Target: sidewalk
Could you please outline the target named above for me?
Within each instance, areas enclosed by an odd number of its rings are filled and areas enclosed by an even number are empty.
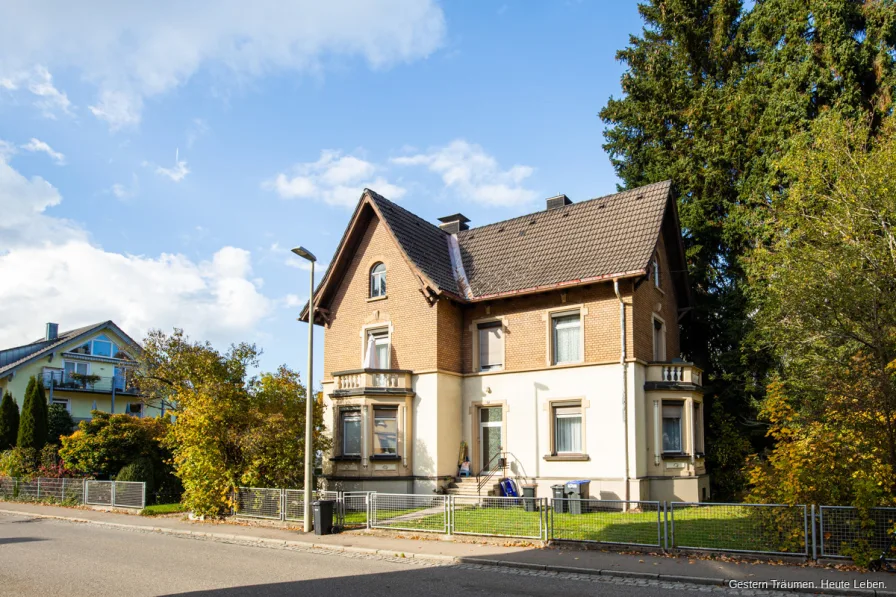
[[[0,502],[0,514],[23,514],[151,532],[156,532],[276,548],[294,547],[368,553],[434,560],[444,563],[498,565],[567,573],[612,575],[728,586],[729,581],[814,583],[815,590],[792,588],[801,592],[847,595],[896,595],[896,575],[885,573],[851,572],[818,566],[753,563],[641,554],[627,554],[591,549],[525,547],[451,541],[436,535],[421,539],[391,537],[357,531],[321,536],[277,528],[239,525],[220,522],[195,522],[172,518],[157,518],[91,510],[32,504]],[[880,583],[877,590],[860,588],[856,581]],[[822,589],[822,581],[833,583],[833,587]]]

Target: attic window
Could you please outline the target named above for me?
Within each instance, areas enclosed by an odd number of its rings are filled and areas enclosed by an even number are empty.
[[[381,261],[372,267],[370,273],[370,298],[382,297],[386,296],[386,267]]]

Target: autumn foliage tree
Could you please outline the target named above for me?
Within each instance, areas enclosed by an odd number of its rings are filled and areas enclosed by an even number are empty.
[[[206,342],[191,341],[180,329],[170,335],[157,331],[151,332],[145,340],[137,381],[146,398],[167,403],[175,419],[166,441],[172,452],[175,470],[184,487],[182,503],[199,516],[217,516],[229,509],[233,488],[246,483],[279,487],[300,485],[303,481],[305,395],[297,374],[284,367],[272,374],[264,374],[259,378],[251,377],[249,372],[257,366],[258,352],[255,346],[245,343],[234,345],[223,354]],[[315,440],[315,450],[326,449],[327,441],[319,432]],[[322,426],[322,408],[317,406],[315,413],[317,430]]]
[[[767,457],[758,459],[749,471],[753,499],[776,502],[838,504],[863,503],[893,504],[896,499],[896,294],[896,160],[896,120],[886,117],[872,135],[872,123],[830,114],[797,140],[794,151],[782,161],[782,172],[792,181],[787,199],[770,202],[768,236],[758,240],[750,261],[757,343],[774,355],[779,363],[761,413],[776,444]]]

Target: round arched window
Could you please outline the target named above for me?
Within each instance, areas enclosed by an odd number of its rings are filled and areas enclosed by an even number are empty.
[[[376,264],[371,268],[370,275],[370,297],[372,298],[386,296],[386,266],[381,262]]]

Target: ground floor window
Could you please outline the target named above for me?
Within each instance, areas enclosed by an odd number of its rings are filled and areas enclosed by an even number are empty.
[[[397,407],[374,407],[374,428],[373,432],[374,442],[373,455],[397,455],[398,423],[398,411]]]
[[[583,434],[582,407],[580,403],[571,403],[559,404],[553,407],[554,449],[554,454],[573,453],[578,454],[583,452],[583,443],[582,438]]]
[[[682,404],[678,403],[664,403],[662,407],[662,423],[663,453],[683,453],[682,436]]]
[[[361,452],[361,411],[357,409],[350,410],[346,409],[341,411],[342,456],[360,456]]]
[[[71,412],[70,400],[57,398],[53,397],[51,404],[59,405],[64,407],[67,411]]]
[[[130,414],[139,417],[143,416],[143,404],[139,402],[135,403],[129,403],[126,408],[126,414]]]

